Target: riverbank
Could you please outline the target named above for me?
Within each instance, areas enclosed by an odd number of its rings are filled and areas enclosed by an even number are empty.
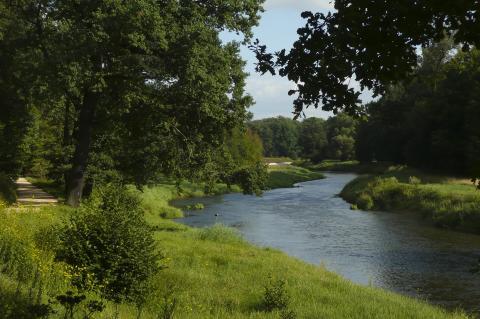
[[[150,215],[149,222],[156,230],[155,237],[164,258],[162,262],[165,267],[151,283],[150,293],[141,318],[156,318],[165,304],[175,304],[174,313],[176,318],[378,318],[468,318],[464,315],[449,313],[439,308],[431,306],[423,302],[375,288],[356,285],[323,268],[300,261],[274,249],[257,247],[246,242],[234,230],[220,226],[203,229],[195,229],[166,220],[155,214],[156,218]],[[41,209],[7,210],[1,211],[0,243],[15,249],[17,259],[5,259],[8,255],[0,254],[0,263],[10,267],[0,275],[0,312],[15,317],[14,310],[27,312],[31,305],[40,301],[46,303],[49,298],[65,292],[68,288],[65,283],[62,265],[54,261],[51,250],[55,243],[47,230],[60,224],[73,213],[72,209],[60,205]],[[137,310],[133,304],[122,303],[119,308],[119,318],[136,318]],[[48,271],[42,272],[45,276],[43,284],[35,283],[35,270],[39,261]],[[279,306],[287,299],[286,311],[269,311],[264,299],[273,300],[273,304]],[[107,309],[97,318],[111,318],[115,308],[112,304],[107,304]],[[22,269],[30,273],[19,282],[11,269]],[[59,305],[51,304],[59,312],[49,318],[63,317],[63,311]],[[21,309],[13,307],[11,303],[16,298],[21,300]],[[272,293],[266,295],[266,289]]]
[[[242,191],[240,187],[232,184],[229,188],[226,184],[217,183],[209,187],[204,183],[195,183],[184,181],[177,185],[172,181],[165,179],[166,181],[157,185],[143,188],[142,192],[137,191],[142,201],[142,205],[147,215],[158,214],[163,218],[169,219],[182,218],[183,214],[181,209],[170,205],[169,202],[178,199],[200,197],[223,194]],[[266,183],[267,189],[284,188],[292,187],[297,183],[326,178],[323,174],[305,168],[289,165],[282,166],[270,166],[268,169],[269,177]],[[28,177],[28,181],[60,199],[63,199],[63,185],[60,185],[51,180]],[[132,185],[132,191],[136,191]],[[2,186],[0,178],[0,187]]]
[[[319,172],[313,171],[309,169],[296,166],[289,165],[287,166],[269,166],[268,170],[269,172],[269,178],[267,182],[267,186],[269,189],[282,188],[286,188],[293,187],[297,183],[320,179],[326,178],[323,174]]]
[[[424,218],[430,221],[437,226],[476,233],[480,234],[480,193],[468,179],[464,179],[430,174],[400,166],[392,166],[380,174],[360,176],[345,186],[340,195],[355,208],[366,210],[393,211],[403,211],[418,212]]]
[[[308,169],[312,171],[318,171],[323,172],[327,171],[334,172],[348,172],[360,174],[380,174],[386,171],[391,165],[390,163],[362,163],[358,161],[352,160],[347,161],[331,160],[325,160],[321,162],[314,164],[308,161],[300,161],[296,164],[304,168]]]

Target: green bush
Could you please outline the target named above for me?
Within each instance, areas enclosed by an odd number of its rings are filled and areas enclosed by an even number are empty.
[[[98,290],[105,299],[118,303],[123,300],[137,300],[144,297],[146,293],[146,284],[148,280],[159,268],[158,264],[159,256],[155,249],[155,242],[153,238],[153,232],[144,219],[143,212],[140,206],[140,199],[122,186],[110,184],[100,188],[95,189],[88,201],[84,202],[74,214],[60,236],[62,245],[58,252],[58,259],[63,261],[72,266],[74,278],[73,284],[79,289],[84,290],[92,288]]]
[[[263,303],[264,310],[270,312],[276,310],[284,311],[287,310],[290,301],[290,297],[287,292],[285,287],[286,283],[284,280],[271,280],[265,287]]]
[[[5,174],[0,172],[0,203],[3,202],[7,204],[11,204],[15,202],[16,202],[16,189],[15,184],[12,179]]]
[[[357,207],[363,210],[370,210],[373,208],[374,204],[373,200],[371,197],[371,196],[366,193],[361,193],[356,202]]]

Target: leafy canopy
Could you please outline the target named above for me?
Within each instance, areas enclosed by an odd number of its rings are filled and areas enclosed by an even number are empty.
[[[280,75],[286,77],[298,86],[288,94],[295,95],[294,110],[297,116],[301,115],[304,108],[311,105],[335,112],[340,110],[359,111],[359,96],[362,89],[372,89],[375,95],[384,93],[386,86],[407,77],[417,65],[418,59],[416,51],[418,46],[425,47],[442,39],[446,36],[452,37],[456,44],[462,44],[465,50],[471,45],[480,46],[480,28],[479,13],[480,1],[394,0],[379,1],[363,0],[335,0],[335,12],[321,13],[303,12],[302,17],[307,20],[305,26],[297,30],[299,37],[289,52],[283,50],[274,54],[267,52],[267,48],[256,42],[251,46],[259,61],[257,71],[275,73],[277,68]],[[351,78],[359,82],[361,90],[349,86]]]

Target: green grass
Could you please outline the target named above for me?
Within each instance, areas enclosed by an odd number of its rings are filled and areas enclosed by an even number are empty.
[[[269,178],[267,182],[267,187],[271,189],[278,188],[284,188],[293,187],[296,183],[319,179],[325,178],[322,173],[312,171],[308,169],[295,166],[279,166],[277,167],[273,166],[268,168],[269,174]]]
[[[266,157],[263,159],[265,163],[280,163],[289,162],[293,162],[293,159],[292,159],[288,157]]]
[[[170,201],[183,198],[202,197],[209,195],[218,195],[233,192],[240,192],[241,190],[238,186],[234,185],[228,188],[226,184],[216,184],[206,192],[206,185],[203,183],[193,183],[185,181],[181,183],[177,186],[175,183],[166,181],[165,183],[150,187],[144,187],[142,191],[139,193],[146,216],[147,220],[152,221],[158,221],[158,217],[165,219],[183,218],[183,213],[181,209],[170,205]]]
[[[354,172],[360,174],[378,174],[382,173],[388,169],[391,164],[387,163],[380,162],[372,163],[361,163],[357,161],[353,160],[349,161],[329,160],[325,160],[317,164],[313,164],[308,161],[299,162],[298,165],[314,171],[322,171],[345,172]]]
[[[382,174],[361,176],[346,185],[340,194],[344,199],[361,209],[370,210],[401,211],[407,211],[418,212],[422,217],[430,219],[436,226],[459,229],[480,234],[480,193],[470,181],[453,177],[424,173],[420,171],[400,166],[393,166]]]
[[[430,318],[468,318],[461,313],[451,313],[417,300],[374,288],[356,285],[321,267],[305,263],[274,249],[257,247],[245,242],[235,230],[218,225],[204,229],[194,229],[184,226],[171,229],[157,229],[155,236],[159,248],[165,257],[162,261],[165,267],[152,281],[149,295],[141,318],[157,318],[164,304],[176,300],[175,318],[280,318],[280,313],[264,311],[263,301],[265,288],[273,278],[286,281],[286,292],[290,296],[289,309],[295,312],[298,318]],[[0,310],[4,314],[12,311],[25,311],[38,300],[38,287],[33,285],[35,269],[44,267],[43,285],[39,300],[44,303],[69,289],[64,279],[62,264],[55,262],[48,245],[40,245],[39,238],[45,237],[45,231],[51,224],[61,224],[73,211],[62,206],[39,209],[11,209],[1,215],[3,222],[0,228],[1,247],[5,247],[5,238],[14,239],[20,260],[5,260],[5,254],[0,254],[0,264],[3,270],[0,276]],[[120,304],[119,318],[136,318],[137,310],[133,304]],[[24,276],[21,283],[16,279],[15,271],[5,271],[6,261],[20,269],[29,271],[29,276]],[[94,318],[112,318],[114,306],[107,303],[107,310]],[[49,318],[63,318],[64,310],[57,304],[52,304],[57,313]],[[17,308],[10,308],[12,300],[16,300]],[[166,220],[164,225],[175,225],[173,221]],[[82,310],[75,317],[81,318]]]

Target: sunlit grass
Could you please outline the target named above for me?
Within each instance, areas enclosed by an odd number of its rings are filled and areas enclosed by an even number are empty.
[[[344,199],[361,209],[372,210],[403,211],[417,212],[423,217],[429,218],[438,226],[454,228],[480,233],[480,192],[472,183],[468,184],[465,179],[458,179],[453,177],[424,173],[420,171],[403,167],[392,167],[383,174],[379,175],[368,175],[359,177],[346,185],[341,194]]]
[[[267,186],[272,189],[277,188],[284,188],[293,187],[296,183],[324,178],[324,175],[322,173],[316,172],[303,168],[295,166],[274,166],[268,168],[269,174],[269,178],[267,182]]]
[[[294,160],[288,157],[266,157],[262,160],[266,163],[280,163],[291,162]]]
[[[467,318],[461,314],[453,314],[423,302],[375,288],[356,285],[321,267],[305,263],[274,249],[253,246],[242,239],[236,230],[218,225],[209,228],[195,229],[161,218],[151,218],[151,223],[155,230],[155,238],[164,257],[162,264],[166,267],[152,280],[146,304],[142,306],[142,318],[157,318],[166,302],[176,299],[175,318],[281,318],[278,312],[266,312],[262,306],[265,287],[272,278],[285,280],[287,293],[291,296],[289,307],[300,318]],[[1,238],[11,238],[13,233],[17,245],[28,248],[25,252],[32,252],[23,260],[29,263],[15,265],[33,271],[35,267],[33,263],[42,255],[51,256],[51,252],[43,251],[36,246],[37,234],[52,225],[61,225],[74,210],[60,205],[55,207],[35,208],[12,208],[2,213]],[[0,287],[1,295],[0,310],[13,298],[21,298],[20,307],[28,307],[33,301],[29,296],[32,277],[23,284],[17,294],[18,283],[14,275],[3,272],[0,276]],[[62,278],[59,264],[52,271],[46,271],[45,282],[58,282],[43,291],[40,299],[44,303],[69,289],[64,283],[54,278]],[[138,310],[135,305],[123,303],[119,307],[119,318],[137,318]],[[112,318],[116,307],[108,302],[106,310],[94,318]],[[162,193],[167,206],[171,188],[159,185],[155,193]],[[50,318],[63,318],[64,310],[57,304],[53,304],[57,313]],[[4,255],[0,255],[0,269],[5,265]],[[80,310],[77,319],[83,315]]]

